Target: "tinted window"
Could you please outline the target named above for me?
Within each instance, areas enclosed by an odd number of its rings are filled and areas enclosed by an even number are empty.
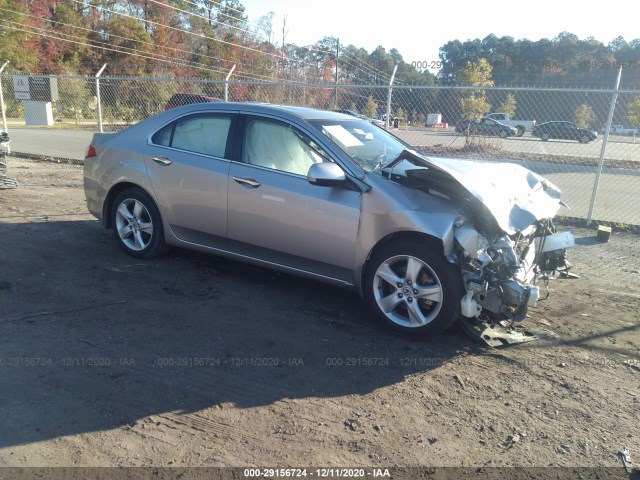
[[[224,158],[231,121],[230,116],[212,115],[194,115],[182,118],[164,127],[152,136],[152,143],[157,145],[168,146],[179,149]]]
[[[175,123],[174,121],[157,132],[152,136],[152,143],[156,145],[166,146],[170,146],[171,137]]]

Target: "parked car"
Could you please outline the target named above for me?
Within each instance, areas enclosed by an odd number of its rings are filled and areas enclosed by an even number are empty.
[[[484,116],[486,118],[490,118],[506,125],[516,128],[517,132],[517,136],[522,137],[526,131],[531,131],[536,124],[536,120],[519,120],[511,119],[509,113],[498,112],[496,113],[490,113]]]
[[[379,127],[384,127],[385,125],[384,121],[377,119],[371,118],[365,115],[351,110],[341,109],[337,109],[332,111],[345,114],[368,121],[373,124]]]
[[[635,136],[639,134],[639,133],[638,129],[630,128],[625,128],[624,126],[620,125],[612,125],[609,131],[611,133],[609,134],[620,135],[624,135]]]
[[[460,133],[468,133],[472,135],[478,135],[497,136],[504,138],[518,135],[518,130],[514,127],[509,126],[495,120],[488,118],[483,118],[478,121],[461,120],[456,123],[456,131]]]
[[[184,105],[191,104],[199,103],[218,102],[222,102],[222,99],[215,97],[207,96],[198,94],[184,93],[178,93],[173,95],[169,100],[165,106],[165,110],[176,108]]]
[[[535,125],[532,131],[532,136],[539,137],[542,141],[547,141],[550,139],[559,139],[576,140],[583,144],[597,139],[597,132],[579,127],[574,123],[566,121],[551,121]]]
[[[434,334],[446,328],[462,315],[471,318],[486,314],[493,319],[522,320],[538,297],[537,276],[563,264],[564,250],[555,247],[552,218],[560,207],[560,191],[550,182],[520,165],[426,157],[393,135],[363,120],[337,113],[297,107],[239,103],[209,103],[184,106],[150,117],[117,133],[94,134],[84,162],[84,186],[88,209],[107,228],[112,228],[120,248],[133,257],[147,259],[163,254],[171,246],[200,250],[357,290],[378,318],[392,328],[410,335]]]

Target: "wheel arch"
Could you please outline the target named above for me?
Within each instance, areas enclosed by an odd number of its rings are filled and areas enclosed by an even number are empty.
[[[364,291],[363,286],[365,282],[365,277],[372,257],[383,247],[392,243],[412,243],[419,244],[423,243],[436,250],[444,256],[445,249],[444,240],[428,233],[413,231],[398,231],[389,234],[382,238],[371,248],[361,269],[358,276],[358,283],[357,287],[360,295],[364,297]]]
[[[108,229],[112,227],[112,208],[114,199],[122,192],[130,188],[137,188],[143,191],[153,199],[153,197],[148,190],[138,184],[126,181],[123,181],[112,186],[107,195],[103,206],[102,223],[104,228]]]

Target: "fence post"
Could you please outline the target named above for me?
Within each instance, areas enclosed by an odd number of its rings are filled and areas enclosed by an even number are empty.
[[[397,64],[396,64],[393,71],[392,75],[390,79],[388,90],[387,104],[385,124],[385,129],[389,129],[390,114],[391,106],[392,91],[392,87],[397,69]]]
[[[230,77],[235,69],[236,68],[236,64],[234,64],[227,75],[225,79],[224,88],[224,101],[228,103],[228,85]]]
[[[4,132],[7,132],[7,126],[4,101],[2,87],[2,74],[9,61],[6,61],[0,68],[0,107],[2,114],[2,116]]]
[[[99,133],[103,133],[102,109],[101,106],[100,88],[99,79],[100,76],[103,72],[107,65],[106,62],[96,75],[96,95],[97,101],[98,121]]]
[[[611,126],[617,100],[622,71],[622,67],[620,67],[617,78],[615,87],[615,91],[612,97],[607,122],[605,128],[603,140],[596,175],[592,192],[592,195],[587,217],[586,225],[590,226],[592,220],[592,216],[596,200],[598,190],[603,167],[605,152],[608,141]]]

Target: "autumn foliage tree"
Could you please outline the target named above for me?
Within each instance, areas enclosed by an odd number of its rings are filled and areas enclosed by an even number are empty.
[[[476,62],[467,62],[464,68],[461,69],[458,74],[459,84],[467,86],[472,86],[485,87],[494,85],[491,79],[492,66],[488,63],[486,59],[481,59]],[[478,120],[489,111],[491,107],[486,98],[486,91],[481,89],[476,90],[470,90],[469,93],[460,99],[460,105],[463,117],[470,120]]]

